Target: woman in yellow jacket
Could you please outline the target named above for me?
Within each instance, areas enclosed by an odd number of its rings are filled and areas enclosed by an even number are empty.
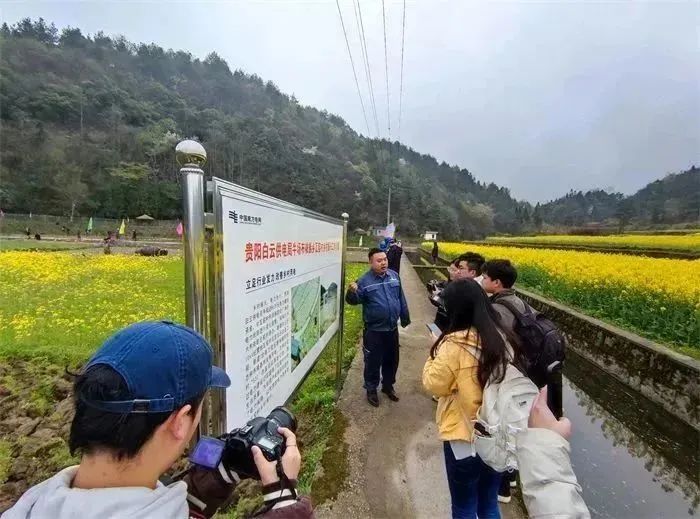
[[[472,447],[473,423],[482,400],[482,391],[489,379],[501,381],[508,363],[509,355],[504,331],[498,326],[499,319],[481,286],[472,280],[467,279],[450,283],[442,295],[448,318],[448,326],[434,344],[423,370],[423,384],[426,390],[439,398],[436,416],[440,439],[444,441],[444,451],[447,476],[451,497],[453,519],[500,519],[497,497],[501,475],[489,467],[477,456]],[[480,348],[480,361],[467,351],[466,346]]]

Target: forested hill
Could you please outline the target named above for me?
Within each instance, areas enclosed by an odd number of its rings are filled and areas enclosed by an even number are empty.
[[[700,169],[694,166],[688,170],[680,173],[670,174],[659,180],[652,182],[633,195],[626,197],[619,193],[610,193],[600,190],[585,192],[571,192],[563,197],[543,205],[537,205],[534,210],[538,217],[548,223],[570,226],[579,226],[597,222],[622,221],[623,225],[632,224],[638,227],[659,226],[685,223],[697,225],[700,221]]]
[[[443,238],[477,238],[493,232],[535,232],[545,224],[578,225],[618,218],[643,224],[698,220],[698,168],[651,184],[631,198],[603,192],[574,193],[538,207],[512,199],[508,189],[477,181],[471,173],[396,143],[361,137],[338,116],[303,105],[256,75],[232,69],[214,52],[201,61],[185,51],[165,50],[154,44],[133,44],[123,37],[85,36],[76,27],[59,30],[45,22],[26,19],[11,27],[3,24],[0,30],[0,207],[9,212],[71,214],[117,217],[149,214],[159,219],[180,216],[180,189],[173,149],[181,138],[196,138],[205,145],[209,158],[205,172],[331,215],[350,212],[353,228],[385,224],[387,192],[392,184],[392,211],[400,233],[411,236],[424,230],[439,231]]]
[[[190,136],[202,141],[209,155],[206,172],[331,215],[352,214],[352,228],[383,224],[386,220],[386,197],[391,176],[393,185],[392,208],[400,233],[413,234],[427,229],[441,232],[444,237],[473,236],[494,230],[513,232],[520,230],[521,214],[529,204],[515,202],[507,189],[479,182],[466,170],[445,164],[396,143],[367,139],[354,132],[343,119],[327,112],[300,105],[294,97],[284,94],[271,82],[238,70],[232,72],[226,62],[213,52],[201,61],[185,51],[165,50],[154,44],[134,44],[121,37],[112,38],[101,33],[88,37],[75,27],[58,31],[42,21],[24,20],[11,27],[1,26],[0,105],[2,121],[0,187],[0,206],[4,211],[69,214],[74,203],[77,214],[118,217],[146,213],[158,218],[175,217],[180,213],[179,188],[173,149],[178,140]]]

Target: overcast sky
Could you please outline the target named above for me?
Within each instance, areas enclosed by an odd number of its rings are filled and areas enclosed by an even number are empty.
[[[406,18],[401,141],[419,151],[468,169],[480,180],[508,186],[516,197],[539,202],[565,194],[570,189],[609,188],[630,194],[657,177],[700,163],[700,2],[483,2],[415,0],[406,3]],[[154,42],[166,48],[184,49],[201,58],[214,49],[231,65],[274,81],[285,93],[293,94],[302,102],[340,115],[356,130],[367,135],[335,1],[136,2],[132,1],[40,2],[0,0],[0,16],[10,24],[26,16],[81,28],[85,33],[123,34],[133,42]],[[389,136],[381,0],[360,0],[381,137]],[[402,1],[386,1],[386,12],[391,138],[398,136]],[[353,0],[339,0],[373,137],[376,133],[360,47]]]

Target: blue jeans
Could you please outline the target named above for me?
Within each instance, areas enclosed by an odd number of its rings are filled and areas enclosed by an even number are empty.
[[[444,451],[447,476],[451,498],[452,512],[452,519],[501,519],[498,505],[498,492],[502,474],[495,471],[489,467],[477,456],[456,460],[449,442],[445,441],[444,446]]]

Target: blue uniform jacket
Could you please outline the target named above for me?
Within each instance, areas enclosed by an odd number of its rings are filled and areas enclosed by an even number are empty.
[[[408,326],[410,322],[409,312],[398,274],[389,269],[383,277],[370,270],[357,280],[358,288],[357,292],[347,291],[345,301],[351,305],[362,304],[364,326],[366,330],[375,331],[394,331],[397,327],[397,322],[400,318],[402,327]]]

